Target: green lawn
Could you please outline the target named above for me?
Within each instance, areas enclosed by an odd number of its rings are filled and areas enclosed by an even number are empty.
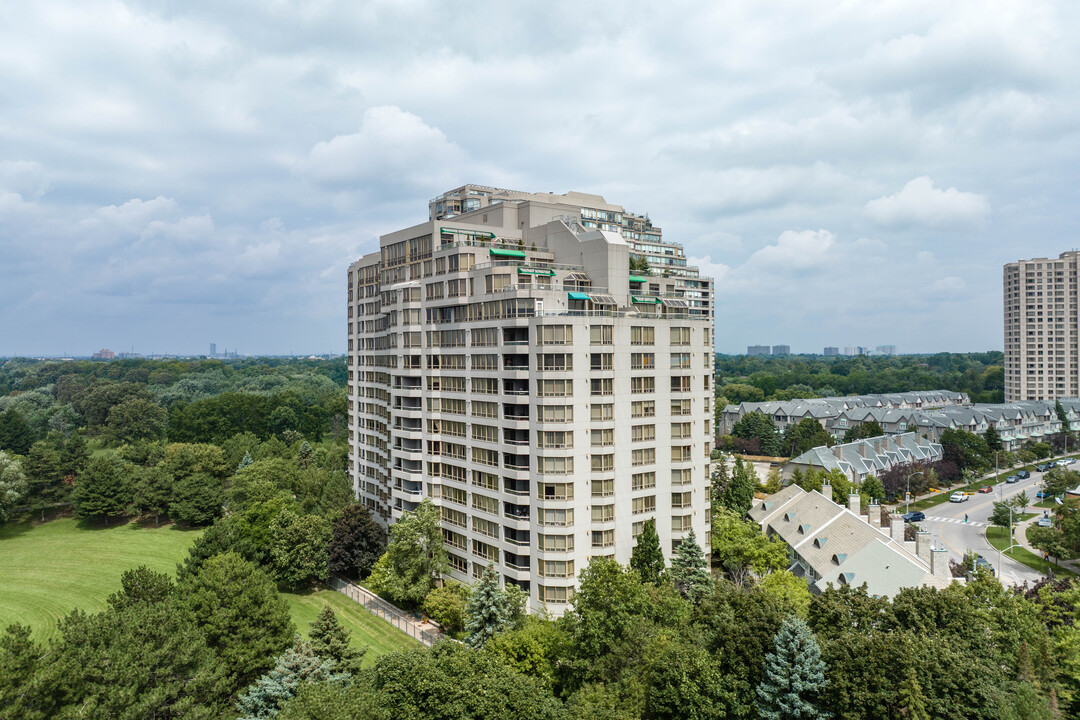
[[[1063,567],[1045,561],[1037,555],[1022,547],[1017,547],[1003,553],[1012,559],[1040,572],[1045,573],[1050,569],[1057,575],[1063,577],[1077,577],[1077,574]],[[995,549],[1004,551],[1009,546],[1008,529],[999,527],[991,526],[986,529],[986,537],[988,541]]]
[[[90,612],[104,610],[109,595],[119,590],[121,572],[142,565],[172,575],[201,530],[180,530],[170,526],[156,528],[133,523],[103,528],[88,526],[69,517],[40,524],[13,522],[0,527],[0,630],[15,622],[29,626],[38,640],[54,635],[57,620],[77,607]],[[300,633],[306,635],[310,624],[325,604],[331,605],[344,625],[351,631],[355,645],[370,647],[365,662],[373,662],[378,655],[415,646],[416,641],[341,594],[329,589],[300,595],[282,592],[289,605],[293,621]]]

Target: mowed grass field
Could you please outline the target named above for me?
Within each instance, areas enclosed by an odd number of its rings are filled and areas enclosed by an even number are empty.
[[[121,572],[142,565],[174,577],[176,568],[202,530],[183,530],[170,526],[155,527],[131,523],[108,527],[89,526],[69,517],[40,524],[13,522],[0,526],[0,630],[15,622],[29,626],[38,641],[54,636],[58,620],[76,607],[94,613],[106,608],[108,596],[119,590]],[[378,655],[417,646],[417,642],[341,594],[329,589],[302,594],[283,593],[298,631],[306,636],[310,624],[324,605],[329,604],[352,635],[354,645],[369,647],[364,664],[371,664]]]

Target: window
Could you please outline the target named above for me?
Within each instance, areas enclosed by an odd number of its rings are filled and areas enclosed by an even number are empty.
[[[671,408],[670,412],[672,416],[676,416],[691,415],[691,399],[679,399],[677,400],[671,400]]]
[[[591,522],[609,522],[614,521],[614,506],[612,503],[607,505],[593,505],[591,508]]]
[[[511,287],[511,278],[509,274],[489,274],[485,276],[485,285],[487,293],[500,292]]]
[[[539,515],[540,524],[544,526],[563,527],[572,526],[574,523],[574,509],[558,509],[544,508]]]
[[[573,457],[537,457],[537,472],[540,474],[565,475],[573,473],[574,461]]]
[[[631,326],[631,345],[655,345],[655,328],[643,326]]]
[[[594,396],[613,395],[613,378],[594,378],[590,380],[590,394]]]
[[[593,479],[591,482],[591,497],[607,497],[614,494],[614,479]]]
[[[672,327],[670,330],[670,346],[690,346],[690,327]]]
[[[466,490],[448,485],[442,489],[442,498],[447,501],[463,505],[467,505],[467,498],[468,494]]]
[[[499,464],[499,451],[492,449],[473,446],[472,449],[472,461],[476,463],[497,467]]]
[[[594,472],[609,472],[614,470],[614,454],[593,454],[591,457],[591,470]]]
[[[692,483],[692,471],[689,467],[682,469],[673,469],[671,472],[671,484],[674,486],[687,485]]]
[[[498,354],[476,354],[471,357],[472,370],[498,370]]]
[[[472,435],[473,439],[489,442],[498,442],[499,434],[499,430],[497,426],[490,426],[478,424],[472,424]]]
[[[467,550],[467,545],[468,541],[465,536],[445,528],[442,529],[444,541],[448,546],[462,550]]]
[[[427,391],[466,392],[466,378],[462,377],[427,376]]]
[[[592,421],[610,421],[614,419],[614,404],[592,404],[590,407],[590,417]]]
[[[645,401],[633,401],[631,415],[634,418],[640,418],[655,417],[655,401],[651,400]]]
[[[636,394],[651,393],[655,392],[655,378],[651,377],[631,377],[631,393]]]
[[[482,541],[477,540],[473,540],[473,554],[483,558],[491,562],[497,562],[499,557],[499,552],[497,547]]]
[[[565,345],[573,343],[572,336],[572,326],[566,325],[542,325],[538,328],[539,332],[538,345]]]
[[[472,508],[493,514],[498,514],[499,501],[495,497],[490,497],[476,493],[472,493]]]
[[[538,598],[541,602],[549,604],[567,604],[573,597],[573,588],[563,587],[554,587],[538,585]]]
[[[600,531],[592,531],[592,548],[602,548],[614,546],[614,530],[602,530]]]
[[[473,401],[471,404],[472,408],[472,415],[476,417],[495,418],[498,416],[498,403],[494,402]]]
[[[542,353],[537,356],[538,364],[538,368],[545,371],[568,371],[573,369],[572,355],[568,353]]]
[[[572,551],[574,548],[574,535],[561,535],[537,534],[538,549],[542,551],[555,552]]]
[[[569,379],[543,379],[539,381],[539,395],[542,397],[564,397],[573,395],[573,380]]]
[[[688,422],[671,423],[671,435],[672,439],[689,439],[692,435],[691,428],[692,424]]]
[[[573,406],[565,405],[543,405],[538,407],[539,413],[538,421],[541,423],[562,423],[573,422]]]
[[[472,392],[482,394],[499,394],[498,379],[494,378],[472,377]]]
[[[539,431],[537,434],[537,447],[542,448],[553,448],[557,449],[573,447],[573,431]]]
[[[448,553],[449,563],[452,569],[460,573],[465,574],[468,572],[468,561],[452,553]],[[463,546],[461,549],[466,550]]]
[[[670,365],[671,369],[690,369],[691,365],[691,353],[671,353],[671,361]]]
[[[692,459],[692,446],[671,446],[671,460],[675,462],[684,462]]]
[[[476,470],[472,470],[472,484],[479,487],[491,490],[498,490],[498,476],[492,473]]]
[[[466,513],[443,506],[442,505],[441,510],[442,521],[459,527],[466,528],[467,517]]]
[[[440,434],[458,437],[466,437],[466,424],[463,422],[439,419],[437,420],[428,420],[428,430],[429,434]]]
[[[490,328],[477,328],[471,329],[471,344],[473,347],[490,346],[497,346],[499,341],[499,329],[492,327]]]
[[[655,368],[655,357],[654,353],[631,353],[631,369],[641,370],[642,369],[648,369],[650,370]]]
[[[636,473],[632,475],[632,490],[640,490],[654,488],[656,475],[652,470],[648,472]]]
[[[632,465],[637,466],[655,464],[656,453],[655,448],[644,448],[642,449],[636,449],[631,451],[632,455]]]
[[[591,353],[590,358],[590,369],[594,371],[611,370],[613,367],[613,353]]]
[[[676,509],[689,508],[692,506],[692,492],[688,491],[684,492],[675,492],[671,494],[671,507]]]
[[[591,446],[595,447],[610,446],[614,444],[614,429],[594,429],[590,431]]]
[[[559,578],[574,577],[574,560],[550,560],[538,559],[538,573],[540,577]]]
[[[609,325],[595,325],[590,327],[590,344],[595,345],[609,345],[613,344],[613,326]]]
[[[537,484],[537,498],[545,500],[572,500],[574,497],[574,487],[572,483],[557,483],[541,482]]]
[[[686,515],[684,516],[674,516],[671,518],[672,524],[671,528],[673,532],[689,531],[692,527],[692,515]]]
[[[632,510],[633,514],[640,514],[650,512],[655,512],[656,508],[656,501],[654,495],[632,498]]]
[[[672,376],[670,379],[670,386],[671,392],[689,392],[691,388],[691,382],[692,378],[689,376]]]
[[[648,425],[638,425],[632,426],[631,441],[636,442],[651,441],[655,440],[655,425],[650,424]]]

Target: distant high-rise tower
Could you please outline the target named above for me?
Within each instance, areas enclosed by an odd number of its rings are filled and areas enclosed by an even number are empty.
[[[836,347],[826,346],[823,353],[826,356],[839,356],[839,349],[840,348]]]
[[[879,345],[875,347],[877,353],[883,355],[895,356],[897,354],[896,345]]]
[[[209,357],[214,358],[212,357],[216,357],[217,353],[216,348],[216,343],[212,342],[210,344],[210,350]]]
[[[772,352],[771,354],[775,356],[788,355],[790,354],[790,345],[773,345],[772,348]]]
[[[1003,278],[1005,379],[1004,396],[1005,401],[1024,400],[1049,400],[1080,395],[1080,359],[1078,355],[1078,264],[1080,252],[1074,250],[1061,253],[1058,259],[1039,258],[1004,264]]]
[[[747,347],[747,355],[770,355],[772,349],[767,345],[752,345]]]

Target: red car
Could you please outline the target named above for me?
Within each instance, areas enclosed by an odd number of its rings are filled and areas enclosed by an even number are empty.
[[[979,488],[978,492],[981,493],[990,493],[993,491],[991,486],[984,486]]]

